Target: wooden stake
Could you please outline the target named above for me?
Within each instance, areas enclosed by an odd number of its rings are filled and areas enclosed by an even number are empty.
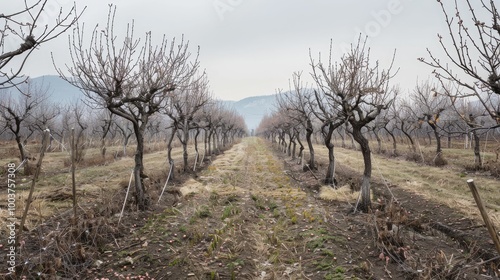
[[[496,231],[493,224],[491,222],[484,206],[478,192],[473,179],[468,179],[467,183],[471,191],[485,223],[489,233],[495,245],[497,251],[500,255],[500,241],[499,239]]]
[[[125,198],[123,204],[119,218],[118,224],[119,224],[123,215],[124,210],[128,197],[134,173],[134,170],[132,170],[129,181]]]
[[[41,170],[42,163],[48,143],[49,143],[50,131],[49,129],[46,129],[43,135],[42,146],[39,158],[37,162],[36,169],[32,179],[32,182],[29,194],[26,203],[23,215],[21,219],[21,221],[19,229],[19,235],[17,235],[17,239],[16,243],[18,244],[21,233],[22,232],[24,228],[25,222],[31,202],[32,202],[32,197],[35,186]]]
[[[163,188],[161,193],[157,202],[158,205],[161,200],[162,196],[166,188],[172,173],[173,167],[175,165],[171,164],[170,170],[165,184]]]
[[[77,152],[75,142],[75,131],[73,127],[71,130],[71,165],[72,181],[72,185],[73,205],[73,211],[74,217],[73,221],[75,226],[77,225],[77,206],[76,189],[75,168],[76,154]]]
[[[195,160],[193,170],[194,173],[196,171],[196,167],[198,159],[199,154],[200,153],[196,152]]]

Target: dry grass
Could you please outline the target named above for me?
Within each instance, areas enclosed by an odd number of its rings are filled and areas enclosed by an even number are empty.
[[[443,151],[443,156],[445,160],[447,160],[450,165],[464,167],[469,166],[474,163],[474,156],[472,148],[464,149],[464,141],[462,140],[453,139],[451,147],[448,148],[445,138],[442,139]],[[405,143],[398,143],[397,150],[398,155],[406,156],[410,158],[414,157],[416,161],[421,161],[423,156],[426,163],[428,164],[432,164],[436,152],[435,141],[432,142],[432,145],[425,144],[425,140],[421,139],[417,144],[417,151],[415,155],[413,155],[410,146]],[[496,151],[499,147],[499,143],[490,139],[487,143],[481,142],[481,155],[484,163],[496,160]],[[382,152],[387,155],[392,154],[392,142],[386,141],[382,141]],[[373,153],[378,153],[377,141],[370,141],[370,146]],[[341,147],[341,141],[335,141],[336,147]],[[351,147],[350,141],[346,142],[346,147]],[[356,144],[357,150],[359,150],[359,146]]]
[[[372,178],[388,185],[397,185],[410,191],[421,195],[430,200],[444,204],[461,212],[465,215],[480,220],[480,215],[466,182],[467,179],[474,179],[484,203],[497,227],[500,227],[500,194],[499,181],[493,178],[489,178],[478,174],[465,174],[460,168],[454,167],[437,167],[410,162],[399,158],[387,158],[376,154],[372,154]],[[363,170],[363,162],[361,152],[337,147],[335,151],[336,158],[338,165],[337,170],[341,173],[344,166],[354,170],[361,174]],[[317,154],[322,162],[326,162],[326,148],[316,145]],[[456,150],[461,154],[465,154],[464,150]],[[453,152],[448,150],[445,154]]]
[[[321,199],[331,201],[335,200],[340,201],[345,201],[351,203],[355,203],[359,196],[359,192],[353,192],[350,186],[349,185],[345,185],[336,189],[331,187],[332,186],[321,186],[319,196]]]
[[[121,182],[127,181],[134,166],[134,158],[128,156],[115,159],[113,155],[117,152],[123,151],[121,146],[107,147],[107,155],[105,161],[101,156],[99,148],[88,148],[83,162],[77,165],[76,172],[78,204],[96,203],[104,194],[117,192],[123,187]],[[46,154],[42,164],[42,172],[36,185],[31,206],[28,214],[27,227],[32,228],[36,227],[55,214],[71,207],[71,175],[68,161],[70,156],[69,152],[54,151]],[[146,174],[157,174],[164,173],[169,167],[166,160],[167,155],[165,151],[145,153],[144,162]],[[31,176],[25,176],[19,173],[16,182],[17,195],[16,216],[20,217],[23,210],[31,183]],[[5,155],[0,158],[0,165],[5,166],[10,162],[20,164],[14,142],[1,147],[0,154]],[[182,167],[182,148],[175,148],[172,155],[176,161],[177,168]],[[4,232],[7,214],[2,208],[0,215],[0,227]],[[189,147],[189,153],[191,161],[194,154],[194,147]],[[129,146],[127,154],[133,155],[134,146]],[[149,150],[153,151],[163,145],[153,145]],[[35,161],[30,163],[35,166]]]

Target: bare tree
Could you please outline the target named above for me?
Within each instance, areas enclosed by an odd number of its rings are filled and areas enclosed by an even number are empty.
[[[183,147],[184,172],[188,171],[188,152],[187,147],[189,140],[189,131],[197,125],[194,121],[194,115],[211,99],[208,90],[208,81],[203,73],[202,77],[196,77],[192,80],[186,81],[188,83],[178,91],[174,91],[168,94],[167,104],[165,107],[165,112],[172,121],[172,125],[175,126],[175,131]],[[173,160],[170,156],[169,159],[173,165]]]
[[[408,140],[411,151],[413,154],[417,154],[417,145],[413,135],[414,131],[418,128],[418,122],[413,118],[411,106],[409,101],[399,98],[399,103],[395,103],[396,110],[392,110],[393,115],[395,118],[396,124],[398,128]]]
[[[383,70],[377,60],[374,64],[370,58],[370,50],[366,46],[366,40],[360,38],[356,44],[351,46],[349,52],[343,55],[338,63],[332,63],[332,57],[331,48],[329,59],[326,65],[322,63],[321,58],[316,63],[311,56],[312,75],[321,93],[316,94],[318,100],[317,105],[321,108],[325,102],[329,105],[333,113],[328,119],[318,115],[329,121],[323,123],[323,131],[328,124],[328,132],[323,134],[328,136],[339,126],[346,121],[351,125],[353,138],[360,146],[364,161],[364,170],[361,185],[361,200],[358,208],[365,212],[371,208],[370,191],[370,182],[372,167],[371,152],[367,138],[363,135],[363,129],[379,115],[381,111],[387,109],[394,97],[394,89],[390,87],[389,83],[394,74],[392,70],[392,63],[394,56],[389,67]],[[331,140],[325,137],[325,144],[329,144],[326,140]],[[321,109],[322,112],[327,112],[327,109]]]
[[[58,142],[59,148],[61,152],[67,149],[65,145],[65,139],[67,135],[69,126],[67,121],[70,117],[69,116],[69,105],[65,105],[61,104],[57,107],[59,107],[59,113],[54,120],[54,124],[52,129],[51,130],[51,140],[54,140],[55,136],[57,137],[56,141]],[[55,149],[54,145],[52,149]]]
[[[392,102],[387,110],[383,111],[381,115],[378,117],[382,120],[378,122],[379,124],[385,131],[390,137],[392,142],[392,150],[391,155],[393,156],[397,156],[398,154],[397,143],[396,133],[397,125],[397,121],[395,115],[397,114],[398,108],[395,106],[396,102]]]
[[[151,146],[159,140],[162,129],[165,125],[165,120],[166,120],[165,116],[161,115],[154,115],[149,122],[149,123],[146,129],[147,131],[147,137],[149,140],[149,145]]]
[[[103,159],[105,158],[106,154],[106,139],[109,134],[110,134],[113,123],[114,125],[113,115],[110,111],[100,110],[100,111],[96,116],[94,120],[94,124],[92,133],[95,134],[99,135],[101,146],[100,151],[101,149],[101,155]]]
[[[2,126],[13,135],[18,147],[21,162],[29,160],[30,156],[25,147],[29,138],[33,135],[36,130],[35,124],[36,120],[34,113],[37,109],[40,106],[46,101],[47,97],[46,90],[38,88],[29,82],[25,86],[17,88],[23,90],[19,93],[17,89],[10,96],[6,96],[0,100],[0,113],[2,117]],[[24,166],[26,167],[25,171],[28,171],[28,163]]]
[[[464,134],[467,138],[470,132],[473,144],[474,159],[474,163],[476,168],[480,168],[483,166],[483,162],[480,149],[481,133],[487,129],[494,126],[489,115],[486,111],[484,107],[480,104],[476,102],[467,102],[467,100],[462,100],[465,102],[452,102],[451,107],[455,112],[459,119],[465,124],[465,128],[460,128],[457,124],[458,130],[456,133]],[[485,118],[489,118],[489,120]]]
[[[205,128],[205,143],[207,146],[207,155],[211,155],[216,154],[218,149],[217,144],[216,137],[217,131],[221,124],[223,119],[223,115],[222,112],[226,109],[221,101],[215,101],[208,104],[208,106],[203,109],[203,115],[205,116],[205,120],[207,124]]]
[[[265,115],[259,124],[256,130],[257,135],[263,136],[267,139],[271,141],[272,143],[276,143],[276,138],[279,138],[279,134],[280,134],[282,129],[283,115],[279,111],[275,111],[269,115]],[[281,143],[278,144],[281,146]]]
[[[471,98],[478,101],[482,105],[489,116],[496,122],[496,126],[500,126],[500,104],[495,97],[500,96],[500,15],[494,1],[480,0],[481,11],[486,13],[487,18],[480,18],[481,12],[474,8],[480,2],[476,1],[464,0],[466,1],[439,1],[448,29],[447,41],[443,35],[438,34],[440,45],[447,59],[441,59],[428,49],[430,60],[419,58],[419,60],[434,68],[433,73],[439,78],[451,102],[455,103],[457,98]],[[449,80],[461,89],[453,91],[446,91]]]
[[[0,27],[0,88],[6,88],[19,85],[27,80],[22,76],[22,71],[30,55],[43,44],[56,38],[74,25],[83,12],[77,12],[75,5],[68,11],[54,9],[55,13],[46,7],[50,5],[48,0],[37,0],[31,1],[18,1],[25,4],[22,6],[12,5],[16,9],[5,13],[0,14],[0,18],[3,22],[3,27]],[[7,10],[8,5],[4,7],[3,12]],[[53,19],[54,23],[48,23]]]
[[[383,152],[382,145],[381,132],[384,128],[386,124],[385,119],[384,121],[383,116],[379,115],[371,124],[366,126],[367,129],[372,132],[373,136],[374,135],[377,142],[377,153],[381,153]]]
[[[87,146],[88,134],[87,130],[90,125],[89,118],[90,114],[87,106],[84,105],[78,102],[66,106],[64,114],[65,118],[64,123],[65,129],[68,133],[67,137],[71,137],[75,136],[73,140],[69,139],[68,143],[72,143],[73,156],[76,163],[82,162],[84,158]],[[72,132],[75,134],[73,136],[68,132]]]
[[[121,119],[114,121],[114,125],[122,136],[123,139],[122,144],[123,152],[123,156],[125,157],[127,156],[127,152],[126,150],[129,143],[131,137],[134,133],[134,131],[130,122],[124,119]]]
[[[228,129],[229,129],[228,133],[229,137],[228,138],[230,143],[232,143],[237,139],[235,138],[240,138],[244,137],[248,135],[248,128],[242,115],[233,110],[231,112],[231,117],[227,119],[227,122],[229,122]]]
[[[314,131],[313,122],[314,115],[313,111],[314,107],[314,94],[312,90],[304,87],[301,81],[302,72],[296,72],[292,74],[292,79],[289,86],[289,93],[278,95],[278,103],[281,108],[290,112],[289,116],[304,127],[306,139],[309,151],[309,159],[308,164],[309,168],[313,170],[316,169],[315,158],[315,153],[312,142],[312,136]],[[296,137],[301,146],[300,137]]]
[[[36,129],[36,130],[39,135],[43,135],[43,133],[47,128],[52,132],[55,128],[57,118],[60,112],[60,105],[51,102],[47,99],[38,106],[35,109],[32,114],[32,127]],[[49,143],[47,149],[51,149],[53,142],[53,137],[51,134],[49,138]]]
[[[413,114],[418,120],[421,125],[425,123],[432,129],[436,142],[436,152],[434,160],[434,164],[440,166],[447,164],[442,154],[442,146],[441,135],[442,129],[440,119],[446,109],[450,106],[448,98],[439,94],[440,86],[436,84],[432,84],[428,81],[424,82],[418,83],[411,96],[413,103]]]
[[[246,131],[246,126],[244,122],[243,117],[236,112],[233,108],[225,108],[222,112],[222,119],[220,127],[221,141],[221,147],[227,147],[227,145],[233,142],[236,135],[239,134],[244,130]]]
[[[154,45],[150,32],[146,33],[142,48],[139,40],[134,38],[134,24],[129,24],[122,44],[118,43],[118,38],[114,32],[114,21],[116,9],[111,5],[108,15],[107,23],[104,29],[94,28],[90,41],[86,48],[84,37],[84,29],[79,24],[70,38],[70,51],[73,65],[68,67],[69,77],[59,70],[59,74],[72,84],[80,88],[96,107],[106,108],[114,114],[129,121],[132,125],[136,139],[134,178],[136,202],[140,210],[146,209],[148,204],[142,182],[145,177],[143,161],[144,145],[144,136],[150,117],[162,109],[169,93],[186,84],[197,71],[199,64],[197,55],[191,62],[191,54],[188,49],[189,44],[182,39],[179,43],[173,40],[169,43],[164,35],[159,45]]]
[[[324,183],[333,185],[336,181],[335,176],[335,162],[334,145],[332,141],[334,131],[345,123],[346,119],[341,114],[339,104],[335,102],[335,98],[334,93],[330,92],[327,87],[323,88],[320,87],[320,91],[315,91],[316,102],[312,106],[318,107],[316,108],[312,107],[311,110],[319,121],[321,122],[321,126],[320,131],[323,137],[324,144],[328,150],[328,155],[329,163],[327,168],[327,172],[325,176]],[[316,76],[318,78],[317,83],[320,85],[322,77]],[[317,67],[313,62],[313,70]]]

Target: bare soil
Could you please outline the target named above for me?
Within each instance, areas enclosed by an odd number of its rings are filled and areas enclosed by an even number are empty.
[[[260,138],[247,138],[218,157],[204,170],[197,174],[188,174],[178,180],[184,181],[170,187],[169,194],[149,211],[143,212],[128,211],[119,224],[115,205],[119,205],[123,199],[123,192],[110,196],[104,204],[85,210],[85,225],[79,225],[77,232],[68,231],[57,236],[78,236],[77,243],[57,245],[58,250],[65,249],[67,253],[52,260],[52,265],[25,266],[19,270],[26,278],[59,279],[334,279],[496,279],[499,262],[485,228],[476,221],[467,218],[457,210],[437,203],[395,185],[387,186],[381,182],[373,182],[374,203],[372,213],[355,213],[355,202],[341,199],[325,200],[320,198],[321,185],[316,178],[322,175],[302,170],[301,166]],[[24,246],[29,256],[41,255],[49,245],[39,244],[41,234],[56,232],[69,215],[63,213],[31,233]],[[341,167],[337,185],[355,185],[359,174],[347,167]],[[59,262],[74,262],[74,272],[62,275],[57,271]],[[152,182],[150,193],[158,193],[164,184]],[[184,195],[180,201],[174,200],[175,189]],[[47,244],[61,241],[44,235]]]

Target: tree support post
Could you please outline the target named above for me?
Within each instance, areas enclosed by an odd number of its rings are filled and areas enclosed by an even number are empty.
[[[478,192],[473,179],[468,179],[467,183],[472,193],[476,203],[479,209],[484,222],[485,222],[486,226],[491,237],[495,245],[496,250],[500,255],[500,241],[497,234],[493,224],[491,222],[481,199]]]
[[[48,145],[50,134],[50,130],[46,129],[44,132],[43,136],[42,145],[38,161],[37,163],[35,172],[32,179],[30,190],[28,196],[23,214],[21,220],[19,230],[19,234],[17,237],[16,244],[19,244],[19,239],[24,228],[25,223],[32,200],[32,197],[37,180],[41,171],[42,162]]]

